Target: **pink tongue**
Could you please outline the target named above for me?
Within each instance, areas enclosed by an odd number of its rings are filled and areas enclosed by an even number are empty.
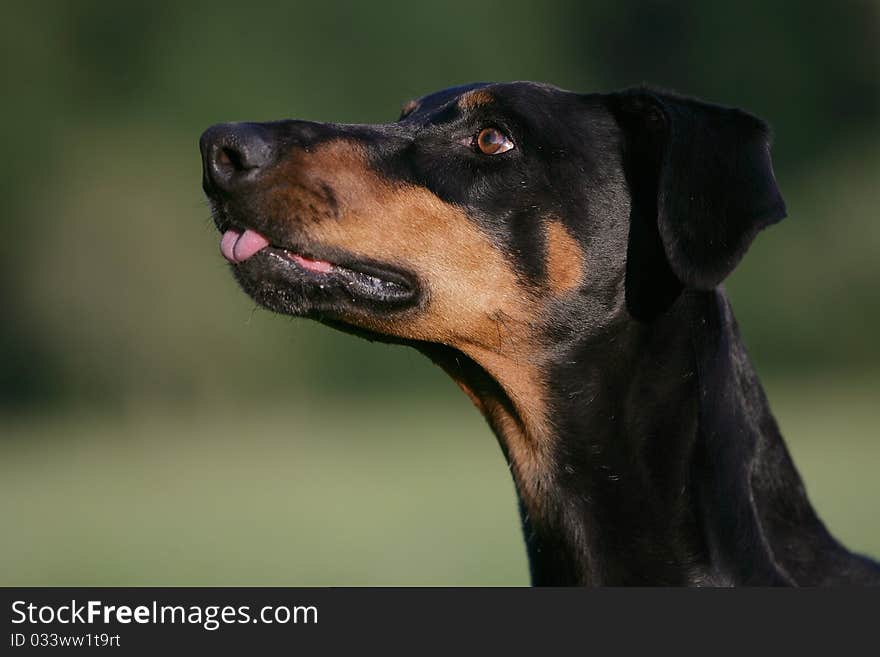
[[[220,250],[223,256],[229,261],[233,263],[239,263],[246,260],[261,250],[269,245],[268,240],[261,235],[252,230],[248,229],[243,233],[230,229],[223,234],[220,245]]]

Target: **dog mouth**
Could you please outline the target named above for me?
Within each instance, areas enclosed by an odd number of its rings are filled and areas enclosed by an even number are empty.
[[[274,309],[299,314],[305,302],[348,302],[356,304],[360,301],[387,309],[410,305],[417,297],[417,286],[414,277],[397,269],[339,253],[318,257],[314,250],[273,244],[266,236],[250,228],[226,228],[220,242],[221,255],[235,267],[237,276],[247,290],[260,301]],[[272,299],[279,296],[288,302],[281,309]],[[303,297],[299,303],[292,304],[288,301],[295,296]]]

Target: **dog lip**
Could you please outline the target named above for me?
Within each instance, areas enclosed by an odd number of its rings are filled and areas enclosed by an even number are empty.
[[[293,268],[306,275],[318,284],[324,284],[335,278],[344,282],[351,293],[360,292],[360,296],[376,299],[376,294],[392,304],[409,303],[420,297],[420,286],[416,276],[400,268],[332,248],[323,248],[319,245],[309,246],[273,239],[272,235],[250,228],[247,224],[232,220],[217,208],[213,208],[217,226],[221,233],[221,253],[237,270],[250,264],[252,260],[272,259],[279,265]]]
[[[412,276],[406,274],[385,264],[374,264],[361,260],[345,259],[339,262],[331,263],[338,269],[343,269],[367,276],[396,286],[409,293],[413,293],[417,291],[417,286],[414,282]]]
[[[264,258],[274,261],[280,269],[279,273],[287,271],[295,276],[294,280],[304,277],[321,290],[335,289],[344,290],[353,302],[356,297],[375,303],[393,306],[408,305],[419,298],[419,287],[412,276],[386,266],[358,261],[332,262],[325,260],[317,260],[288,249],[270,246],[259,253],[255,258]]]
[[[277,256],[279,252],[296,267],[318,277],[336,275],[346,278],[356,277],[370,279],[385,286],[396,290],[399,295],[406,296],[413,295],[417,290],[417,286],[413,281],[412,277],[386,265],[377,265],[360,260],[348,258],[333,261],[315,258],[293,249],[272,246],[266,251],[270,254]]]

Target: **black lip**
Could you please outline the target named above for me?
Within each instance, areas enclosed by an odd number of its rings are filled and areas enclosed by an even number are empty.
[[[348,258],[334,259],[330,257],[322,257],[311,250],[279,246],[271,244],[251,258],[263,256],[274,259],[278,269],[290,268],[300,282],[304,279],[313,280],[318,283],[343,282],[346,290],[357,296],[367,297],[372,301],[403,302],[415,297],[418,289],[413,279],[395,268]],[[331,263],[333,269],[328,272],[317,272],[306,269],[292,259],[292,255],[313,259],[324,260]]]
[[[356,268],[333,263],[331,271],[317,272],[305,268],[291,257],[301,253],[269,245],[246,260],[232,266],[233,271],[243,288],[257,301],[272,310],[298,316],[335,317],[343,321],[366,313],[381,314],[408,309],[418,304],[421,297],[417,286],[413,279],[396,270],[357,263]]]
[[[412,278],[399,270],[385,265],[380,265],[361,260],[356,261],[348,259],[343,259],[340,261],[328,260],[338,269],[347,270],[359,274],[378,279],[398,287],[405,291],[412,293],[417,291],[417,287]]]
[[[422,295],[417,277],[410,272],[386,263],[355,256],[349,252],[336,248],[291,241],[272,234],[270,222],[260,222],[259,229],[230,215],[226,207],[209,197],[213,218],[221,235],[228,230],[244,231],[250,229],[260,233],[269,241],[269,245],[243,262],[231,264],[236,276],[246,289],[265,284],[272,286],[289,286],[302,294],[309,305],[330,301],[330,293],[335,290],[338,297],[344,296],[357,305],[364,303],[375,310],[387,311],[408,308],[419,303]],[[323,260],[332,264],[333,270],[327,273],[315,272],[304,268],[290,258],[291,254],[314,260]],[[283,312],[290,311],[267,304],[274,309]]]
[[[290,245],[273,241],[269,236],[262,233],[270,241],[269,246],[253,256],[255,257],[266,254],[283,259],[286,264],[299,270],[305,274],[316,278],[333,276],[335,274],[344,275],[349,272],[381,280],[407,292],[414,293],[418,288],[414,277],[395,267],[368,259],[356,258],[350,254],[333,248],[310,247],[297,245]],[[295,255],[311,260],[322,260],[330,263],[335,271],[324,273],[311,271],[302,267],[289,257]],[[231,226],[236,230],[247,230],[236,226]]]
[[[353,301],[357,299],[389,310],[413,305],[420,298],[420,287],[415,276],[397,267],[367,259],[359,258],[337,249],[294,245],[273,241],[271,237],[260,232],[270,241],[269,245],[246,260],[232,265],[238,277],[244,276],[255,283],[270,282],[276,285],[289,285],[316,300],[327,297],[333,290]],[[312,260],[323,260],[332,264],[332,271],[318,272],[304,268],[293,259],[293,255]],[[246,230],[243,225],[228,223],[223,229]]]

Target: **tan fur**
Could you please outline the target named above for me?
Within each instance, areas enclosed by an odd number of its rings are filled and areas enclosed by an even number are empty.
[[[482,90],[475,90],[464,94],[459,98],[458,103],[459,108],[463,110],[470,110],[480,106],[489,104],[494,102],[494,98],[488,91]]]
[[[405,338],[430,341],[455,347],[478,363],[503,387],[517,411],[514,419],[494,400],[478,400],[482,410],[500,430],[526,497],[538,489],[550,470],[548,459],[550,454],[539,346],[534,343],[542,306],[539,296],[520,282],[510,263],[460,208],[446,203],[424,188],[388,181],[370,170],[358,145],[341,139],[324,144],[310,153],[298,152],[279,168],[267,194],[272,216],[286,216],[299,222],[310,243],[341,249],[354,255],[393,265],[418,275],[427,300],[423,307],[383,317],[367,313],[349,320],[373,330]],[[336,214],[330,212],[320,190],[325,186],[332,188],[338,206]],[[570,257],[570,238],[553,239],[562,259]]]
[[[408,100],[402,107],[400,113],[401,118],[404,118],[408,115],[417,110],[420,104],[417,100]]]
[[[498,434],[510,458],[511,470],[530,513],[540,515],[544,512],[541,493],[552,481],[549,467],[552,456],[547,419],[543,414],[542,401],[538,387],[538,380],[528,378],[535,372],[529,368],[502,366],[500,374],[496,374],[496,378],[506,390],[516,410],[513,414],[497,399],[491,396],[480,396],[454,372],[446,370]],[[534,395],[523,400],[523,393]],[[517,399],[513,399],[513,391],[518,391]]]
[[[546,231],[546,258],[548,278],[551,289],[558,294],[564,294],[578,287],[583,280],[585,256],[581,247],[577,241],[568,231],[559,220],[549,222]]]

